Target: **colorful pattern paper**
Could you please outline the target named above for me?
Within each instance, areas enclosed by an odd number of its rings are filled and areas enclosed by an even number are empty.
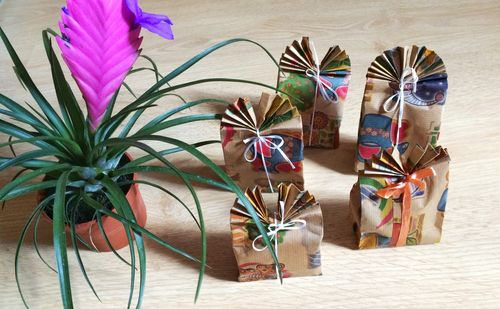
[[[402,156],[403,161],[408,157],[408,151],[419,145],[437,145],[441,123],[441,114],[446,100],[448,87],[446,70],[443,61],[435,52],[424,47],[412,46],[410,47],[399,47],[386,51],[375,59],[368,71],[365,91],[361,110],[356,157],[355,169],[360,171],[364,166],[364,162],[374,155],[378,156],[384,151],[392,152],[397,139],[399,139],[397,147]],[[398,121],[401,104],[398,104],[402,76],[405,81],[403,94],[405,103],[400,125],[398,131]],[[415,85],[411,84],[411,75],[403,76],[409,70],[413,70],[418,80]],[[394,110],[386,110],[386,106],[394,106]]]
[[[278,82],[278,89],[290,95],[290,100],[299,110],[302,116],[305,146],[335,148],[339,147],[339,129],[343,113],[343,107],[347,94],[351,71],[350,60],[345,51],[336,46],[330,47],[323,60],[319,61],[313,42],[304,36],[300,42],[296,41],[287,47],[280,60],[281,73]]]
[[[429,144],[425,150],[417,146],[410,154],[404,165],[392,155],[384,151],[380,157],[373,156],[373,160],[366,161],[365,169],[359,173],[358,181],[351,190],[350,201],[351,213],[354,219],[354,226],[358,236],[360,249],[436,243],[440,241],[448,191],[449,171],[449,163],[450,159],[447,151],[439,146],[435,147]]]
[[[265,228],[272,232],[272,223],[281,222],[289,229],[278,230],[275,234],[276,238],[270,236],[271,243],[275,244],[278,258],[283,277],[291,277],[321,275],[321,259],[320,248],[323,235],[323,225],[320,205],[308,191],[302,191],[293,184],[280,184],[278,188],[278,194],[268,194],[272,200],[276,201],[273,209],[268,208],[260,188],[247,189],[245,194],[254,208]],[[265,245],[255,223],[241,202],[237,198],[231,211],[231,226],[233,249],[239,268],[239,281],[252,281],[266,279],[277,279],[276,266],[269,251]]]
[[[260,186],[266,191],[274,191],[281,182],[293,183],[302,189],[304,185],[303,170],[303,139],[300,113],[289,101],[278,96],[263,93],[258,105],[253,106],[248,99],[239,99],[233,104],[228,107],[221,122],[221,135],[226,171],[239,185],[243,190],[248,187]]]

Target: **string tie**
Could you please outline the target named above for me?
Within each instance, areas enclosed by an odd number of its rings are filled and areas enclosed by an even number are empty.
[[[405,104],[405,95],[408,95],[411,91],[411,93],[415,93],[417,88],[417,83],[419,79],[414,68],[406,67],[403,71],[400,80],[399,84],[399,88],[394,94],[387,98],[383,105],[384,112],[392,112],[398,110],[397,127],[395,144],[396,148],[399,143],[400,139],[400,130],[402,127],[402,122]],[[409,85],[412,85],[411,89],[407,89]],[[398,100],[393,101],[396,96]]]
[[[281,149],[284,144],[284,140],[282,136],[278,135],[261,135],[259,129],[256,129],[256,136],[247,138],[243,141],[247,146],[244,152],[244,157],[247,162],[254,162],[257,158],[260,151],[262,162],[266,175],[271,192],[275,193],[274,192],[268,169],[266,163],[264,153],[263,154],[264,145],[271,150],[277,150],[280,155],[289,163],[292,169],[295,169],[295,166],[282,149]],[[277,139],[277,143],[273,141]]]
[[[268,224],[268,230],[267,235],[272,242],[274,239],[274,249],[277,259],[278,257],[278,234],[280,231],[295,230],[303,229],[306,225],[306,221],[301,219],[291,220],[285,223],[284,220],[284,202],[279,200],[280,209],[281,213],[280,217],[280,221],[277,220],[277,212],[274,213],[274,223]],[[267,247],[267,245],[259,248],[256,244],[264,236],[260,235],[253,240],[252,245],[253,249],[260,252],[265,250]],[[279,265],[276,265],[276,273],[278,276],[278,269]]]

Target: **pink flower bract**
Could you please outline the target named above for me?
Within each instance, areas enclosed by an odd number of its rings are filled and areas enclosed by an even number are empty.
[[[142,39],[139,35],[141,28],[134,25],[134,16],[128,9],[123,0],[67,0],[67,7],[63,8],[61,14],[62,18],[59,25],[62,36],[56,39],[62,53],[63,57],[80,89],[87,105],[89,121],[92,129],[96,129],[101,121],[113,95],[121,85],[128,72],[138,57]]]

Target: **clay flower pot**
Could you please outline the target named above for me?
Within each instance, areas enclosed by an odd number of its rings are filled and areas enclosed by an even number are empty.
[[[97,220],[93,220],[75,225],[75,230],[81,239],[100,252],[108,252],[112,250],[108,245],[98,226]],[[119,221],[107,216],[102,215],[102,226],[110,243],[115,250],[120,249],[128,245],[128,239],[123,224]],[[138,183],[130,184],[126,197],[135,216],[137,224],[143,227],[146,225],[147,213],[143,199],[138,187]],[[45,192],[38,192],[38,201],[42,200],[44,196]],[[44,212],[44,216],[52,223],[52,219]],[[132,157],[127,153],[125,153],[126,158],[130,161]],[[71,227],[67,226],[66,231],[69,235]],[[137,180],[137,174],[133,173],[133,180]]]

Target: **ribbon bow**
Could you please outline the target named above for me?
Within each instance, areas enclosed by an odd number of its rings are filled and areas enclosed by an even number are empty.
[[[248,138],[242,141],[246,144],[248,144],[244,152],[244,157],[247,162],[254,162],[257,158],[259,150],[260,148],[261,159],[271,192],[274,193],[274,190],[271,181],[268,169],[267,168],[263,151],[263,145],[272,150],[277,150],[282,157],[289,163],[292,169],[295,169],[295,166],[291,160],[287,156],[281,148],[284,144],[284,140],[282,136],[278,135],[261,135],[259,129],[256,129],[256,136]],[[278,139],[280,141],[277,143],[273,142],[274,139]],[[253,149],[253,157],[249,157],[249,153],[250,155]]]
[[[316,85],[316,89],[315,98],[318,93],[327,101],[334,104],[338,103],[338,96],[336,92],[328,81],[321,76],[321,71],[318,64],[316,62],[316,67],[309,68],[303,73],[310,78],[312,78]],[[332,97],[328,94],[327,89],[332,93]]]
[[[399,145],[400,134],[400,130],[402,126],[402,121],[405,103],[405,91],[407,94],[410,90],[412,94],[416,91],[417,87],[417,83],[419,79],[414,68],[406,67],[401,75],[399,84],[399,88],[394,94],[387,98],[383,105],[384,111],[389,112],[396,111],[394,110],[399,109],[396,135],[395,146]],[[396,102],[393,101],[393,98],[397,96]],[[412,88],[408,89],[410,84]]]
[[[306,221],[301,219],[297,219],[291,220],[285,223],[284,220],[285,214],[283,201],[279,201],[280,207],[280,220],[278,223],[277,216],[277,212],[274,213],[274,223],[268,224],[268,231],[267,235],[272,242],[274,239],[274,249],[277,259],[278,257],[278,234],[280,231],[293,230],[298,230],[304,228],[306,225]],[[260,248],[256,246],[257,241],[264,236],[260,235],[253,240],[252,245],[253,249],[260,252],[266,250],[267,245]],[[276,274],[278,274],[278,265],[276,265]]]
[[[383,188],[380,189],[375,193],[379,196],[386,199],[391,198],[395,198],[402,197],[401,210],[401,224],[399,225],[393,224],[393,228],[391,246],[402,246],[406,244],[406,240],[409,232],[411,212],[411,202],[412,198],[411,189],[412,184],[416,186],[421,190],[425,190],[425,184],[422,179],[427,177],[436,176],[435,170],[431,167],[428,167],[417,171],[410,174],[406,174],[399,179],[399,181],[394,182]]]

